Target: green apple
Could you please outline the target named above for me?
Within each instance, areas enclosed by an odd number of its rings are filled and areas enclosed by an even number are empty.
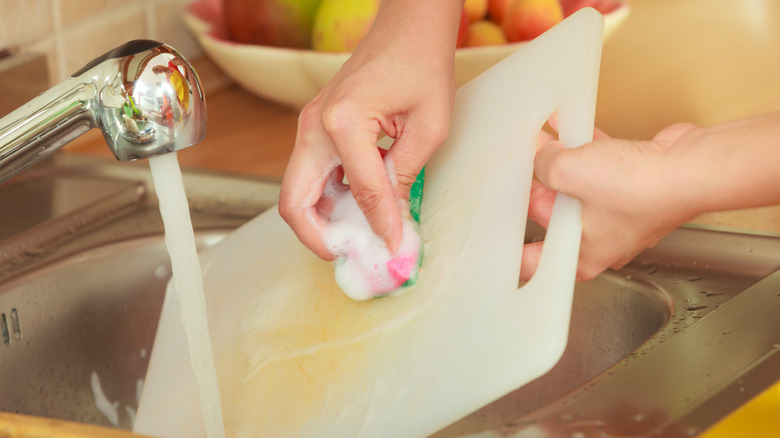
[[[379,6],[380,0],[322,0],[315,16],[312,32],[312,46],[315,50],[331,52],[352,52],[362,40],[372,25]]]
[[[226,29],[231,40],[242,43],[306,49],[311,48],[311,29],[314,17],[321,0],[223,0]]]

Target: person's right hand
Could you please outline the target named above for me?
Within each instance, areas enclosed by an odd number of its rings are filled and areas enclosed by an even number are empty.
[[[401,218],[409,215],[408,204],[409,190],[419,172],[433,153],[446,140],[454,97],[454,49],[462,2],[433,0],[383,0],[371,31],[336,76],[300,114],[296,143],[282,182],[279,211],[302,242],[323,260],[334,258],[324,240],[330,194],[325,191],[327,181],[345,174],[353,195],[374,232],[383,238],[392,254],[400,242],[402,231]],[[377,148],[377,140],[383,133],[395,139],[384,160]]]

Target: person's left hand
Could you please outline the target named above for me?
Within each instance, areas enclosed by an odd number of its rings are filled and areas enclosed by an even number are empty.
[[[698,141],[697,126],[690,124],[677,124],[662,130],[650,141],[612,139],[597,129],[594,135],[594,141],[577,148],[567,149],[549,134],[542,131],[535,160],[535,171],[539,180],[532,183],[528,217],[547,229],[556,193],[561,192],[582,202],[582,236],[577,275],[578,280],[590,280],[608,268],[620,269],[643,250],[653,246],[663,237],[697,214],[695,203],[689,201],[686,191],[680,188],[679,166],[672,151]],[[525,244],[521,267],[521,280],[529,280],[536,269],[544,242]],[[549,122],[557,130],[557,121],[554,116]]]

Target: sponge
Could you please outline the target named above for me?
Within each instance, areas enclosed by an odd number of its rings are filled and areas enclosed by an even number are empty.
[[[374,234],[348,188],[329,187],[327,191],[333,199],[333,209],[330,215],[329,228],[326,234],[326,242],[330,250],[335,256],[334,265],[336,281],[345,294],[354,300],[363,300],[391,295],[404,290],[416,282],[422,260],[422,242],[419,232],[420,211],[423,191],[425,169],[418,176],[410,191],[409,205],[411,219],[403,219],[403,235],[401,243],[395,255],[391,255],[382,238]]]

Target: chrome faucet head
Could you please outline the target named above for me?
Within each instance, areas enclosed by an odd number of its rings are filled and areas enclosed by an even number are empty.
[[[206,130],[206,109],[205,98],[197,75],[187,60],[171,47],[159,42],[148,40],[136,40],[125,44],[97,58],[76,73],[0,119],[0,183],[8,179],[92,128],[98,127],[116,158],[122,161],[148,158],[179,150],[199,142],[204,138]]]
[[[206,103],[198,76],[187,60],[171,47],[160,42],[149,40],[133,40],[95,59],[72,76],[81,83],[95,84],[95,96],[87,105],[111,150],[118,160],[124,161],[148,158],[182,149],[199,142],[204,138],[206,130]]]

